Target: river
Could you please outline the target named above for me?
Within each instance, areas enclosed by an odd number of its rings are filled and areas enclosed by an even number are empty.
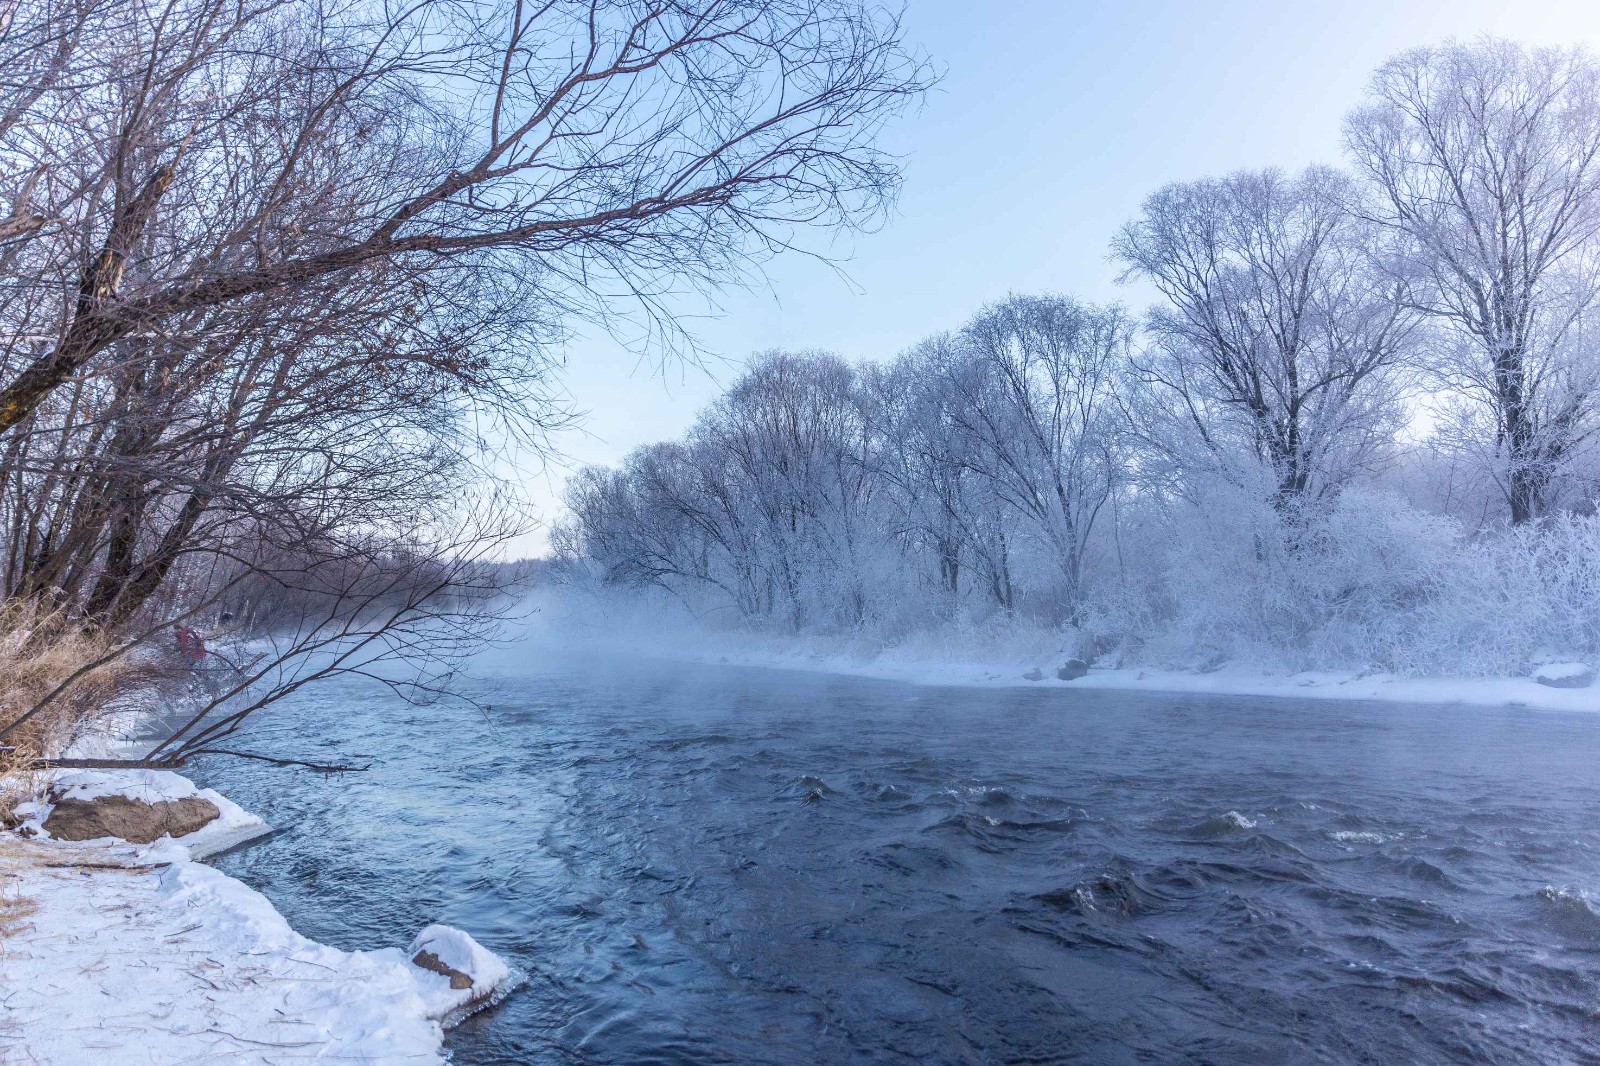
[[[466,684],[491,711],[406,704],[371,682],[328,684],[263,713],[241,745],[314,759],[373,757],[370,771],[333,778],[233,761],[205,764],[199,776],[286,830],[218,864],[265,893],[302,933],[345,948],[399,945],[432,920],[463,927],[531,975],[521,992],[451,1032],[457,1064],[963,1063],[1600,1063],[1600,714],[1033,689],[938,688],[806,673],[543,651],[526,646],[498,654]]]

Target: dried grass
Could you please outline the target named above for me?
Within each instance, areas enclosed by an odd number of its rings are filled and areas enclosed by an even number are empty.
[[[0,834],[0,955],[3,955],[4,942],[21,930],[24,922],[36,912],[37,906],[33,900],[21,894],[18,886],[20,875],[37,862],[36,848],[8,834]]]
[[[10,895],[0,891],[0,938],[5,938],[15,933],[22,922],[36,912],[37,906],[32,900],[26,897]]]
[[[89,630],[58,613],[45,613],[23,603],[0,604],[0,728],[28,713],[83,666],[115,652],[116,642],[106,634]],[[139,683],[145,671],[127,657],[114,654],[109,661],[76,679],[40,713],[7,736],[4,742],[12,750],[0,750],[0,823],[4,822],[16,804],[38,793],[42,785],[39,772],[27,769],[34,759],[62,752],[71,744],[106,728],[108,701]]]

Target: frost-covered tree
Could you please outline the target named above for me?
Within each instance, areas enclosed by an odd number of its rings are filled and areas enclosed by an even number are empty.
[[[1008,547],[1015,521],[990,483],[979,475],[968,452],[972,443],[959,409],[966,402],[957,380],[973,372],[974,356],[957,334],[943,333],[924,340],[885,367],[873,367],[865,372],[864,384],[870,398],[873,435],[872,466],[883,483],[896,534],[911,552],[926,552],[937,568],[938,587],[957,599],[970,587],[978,586],[993,603],[1006,609],[1014,606],[1014,591]]]
[[[1146,200],[1140,217],[1124,226],[1113,247],[1128,277],[1149,279],[1167,300],[1148,314],[1150,343],[1138,361],[1139,376],[1157,393],[1153,411],[1176,413],[1183,427],[1163,439],[1196,442],[1208,464],[1218,462],[1238,475],[1238,459],[1260,465],[1279,503],[1292,504],[1340,484],[1374,457],[1392,433],[1402,347],[1413,325],[1402,286],[1374,267],[1377,232],[1348,209],[1357,193],[1344,175],[1323,167],[1293,177],[1271,170],[1167,185]],[[1179,464],[1192,464],[1199,456],[1176,456]]]
[[[762,356],[703,416],[690,436],[694,447],[724,458],[727,478],[744,487],[744,500],[761,532],[762,566],[775,588],[775,599],[796,629],[813,620],[857,622],[867,611],[864,554],[870,550],[867,515],[873,487],[866,460],[867,430],[853,368],[830,353],[772,353]]]
[[[1377,191],[1376,219],[1413,245],[1399,269],[1417,278],[1417,303],[1448,327],[1456,340],[1438,363],[1444,379],[1479,407],[1454,422],[1491,452],[1513,523],[1529,522],[1543,514],[1566,464],[1600,429],[1594,322],[1600,257],[1600,64],[1582,49],[1528,49],[1499,39],[1408,51],[1381,66],[1372,80],[1368,102],[1346,120],[1346,143],[1355,163]]]
[[[630,454],[620,469],[592,467],[580,471],[567,486],[566,500],[578,540],[570,547],[602,565],[606,582],[631,587],[654,585],[675,590],[705,583],[724,589],[737,602],[741,591],[724,580],[717,562],[739,554],[730,548],[727,528],[717,521],[716,508],[694,490],[697,484],[692,457],[681,444],[663,443],[643,447]]]
[[[633,452],[618,470],[587,469],[569,484],[567,501],[574,525],[563,534],[575,549],[600,566],[605,581],[626,586],[664,588],[694,604],[732,608],[745,617],[777,620],[791,628],[855,624],[869,612],[871,581],[885,570],[876,556],[889,548],[872,511],[875,483],[867,460],[867,423],[854,369],[838,357],[823,353],[767,353],[700,416],[684,442],[649,445]]]
[[[982,310],[960,333],[968,357],[956,364],[948,382],[954,398],[949,413],[964,439],[967,466],[1023,524],[1054,563],[1062,586],[1058,614],[1072,619],[1081,607],[1088,551],[1099,520],[1122,475],[1115,393],[1125,368],[1132,331],[1128,316],[1117,306],[1102,307],[1059,296],[1015,296]]]

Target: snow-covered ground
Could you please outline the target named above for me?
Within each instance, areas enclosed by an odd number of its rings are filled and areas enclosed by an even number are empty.
[[[262,895],[197,860],[267,831],[265,824],[212,790],[200,790],[175,773],[118,771],[69,773],[54,783],[54,796],[79,799],[118,794],[151,802],[197,796],[217,804],[222,816],[194,833],[138,847],[108,838],[77,843],[0,833],[0,1062],[90,1064],[206,1062],[275,1063],[312,1059],[398,1064],[443,1062],[442,1028],[471,1004],[493,1001],[511,988],[517,978],[502,962],[458,930],[429,926],[405,952],[397,948],[349,952],[318,944],[296,933]],[[471,984],[411,964],[421,950],[473,977]],[[20,810],[36,834],[51,808],[45,803]]]

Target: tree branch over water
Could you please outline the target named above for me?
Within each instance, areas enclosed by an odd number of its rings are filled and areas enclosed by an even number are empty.
[[[69,637],[96,643],[72,669],[40,669],[0,717],[0,738],[29,751],[81,710],[77,696],[139,661],[194,710],[146,756],[162,762],[213,749],[261,707],[326,677],[363,672],[416,699],[447,690],[454,661],[489,637],[509,601],[488,555],[529,527],[525,504],[504,473],[517,451],[546,452],[550,434],[571,422],[557,381],[572,316],[607,325],[634,314],[678,347],[693,343],[664,309],[671,294],[742,282],[769,256],[801,245],[806,230],[871,227],[893,202],[900,172],[875,143],[883,123],[912,105],[931,79],[925,61],[902,44],[897,16],[863,0],[622,0],[504,5],[288,0],[21,0],[0,28],[0,520],[0,598],[38,621],[16,631],[27,662]],[[267,651],[192,678],[172,655],[180,627],[213,643],[258,637]]]

